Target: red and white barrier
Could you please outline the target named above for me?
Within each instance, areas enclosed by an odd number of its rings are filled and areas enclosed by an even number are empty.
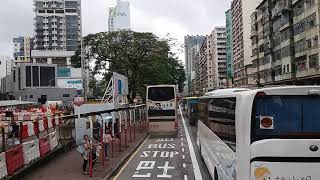
[[[7,170],[6,163],[5,152],[4,152],[0,154],[0,179],[6,179],[4,178],[8,175]]]
[[[40,157],[44,157],[46,155],[50,152],[50,144],[48,136],[46,136],[39,139],[39,145]]]
[[[34,123],[32,122],[23,122],[22,127],[22,132],[21,130],[22,134],[21,135],[23,139],[31,136],[35,134],[34,127]]]
[[[48,115],[50,116],[47,116],[48,128],[50,128],[48,129],[53,128],[52,116]]]
[[[24,160],[25,165],[26,164],[29,164],[40,157],[39,144],[39,140],[37,139],[35,140],[34,140],[23,143]]]
[[[44,120],[39,120],[38,122],[39,128],[39,132],[41,132],[45,130]]]
[[[18,145],[13,148],[12,148],[5,152],[6,160],[7,171],[9,175],[13,175],[13,174],[24,166],[24,162],[23,149],[22,145]]]
[[[57,148],[58,146],[58,139],[56,131],[53,132],[49,134],[50,149],[51,151]]]

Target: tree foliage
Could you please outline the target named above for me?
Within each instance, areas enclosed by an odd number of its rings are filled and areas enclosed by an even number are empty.
[[[85,37],[83,43],[85,60],[93,64],[93,70],[94,74],[100,74],[105,78],[103,82],[107,82],[113,72],[119,73],[128,77],[129,83],[129,91],[130,95],[129,99],[133,99],[138,92],[143,97],[145,97],[146,85],[165,84],[174,84],[178,85],[180,91],[182,91],[185,78],[185,74],[183,70],[183,65],[178,60],[175,54],[170,51],[172,42],[171,44],[169,39],[160,39],[152,33],[144,33],[128,31],[123,31],[119,32],[103,32],[95,34],[91,34]],[[80,67],[81,63],[80,59],[81,50],[79,48],[71,59],[73,66]]]

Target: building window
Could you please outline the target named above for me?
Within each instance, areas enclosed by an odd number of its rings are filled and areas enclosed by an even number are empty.
[[[33,86],[39,86],[39,67],[37,66],[32,66],[32,77],[33,81],[31,82],[33,82]]]
[[[33,95],[29,95],[29,98],[32,99],[33,97]]]
[[[319,59],[318,61],[319,57],[318,59],[318,54],[314,54],[314,55],[309,56],[309,66],[310,68],[314,68],[319,67]]]
[[[70,94],[63,94],[63,97],[70,97]]]
[[[287,72],[289,73],[290,72],[289,68],[289,64],[287,64]]]
[[[27,87],[31,87],[31,66],[26,66],[26,85]]]
[[[60,77],[71,77],[71,69],[70,68],[62,67],[60,68],[58,68],[57,71],[57,76]]]

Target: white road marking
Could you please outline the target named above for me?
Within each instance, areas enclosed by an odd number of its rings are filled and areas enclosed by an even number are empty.
[[[182,159],[185,159],[185,155],[182,155]]]
[[[182,141],[181,144],[182,147],[184,145]]]
[[[186,164],[184,162],[183,164],[183,168],[186,168]]]
[[[184,128],[186,135],[187,141],[189,148],[191,158],[194,172],[195,179],[198,180],[202,180],[202,176],[200,170],[198,162],[196,158],[195,152],[193,147],[191,139],[183,116],[182,113],[182,112],[180,108],[180,113],[181,115]]]
[[[182,148],[182,152],[184,152],[184,148]]]
[[[181,138],[181,141],[183,141],[183,138]]]
[[[187,180],[187,175],[184,175],[184,180]]]

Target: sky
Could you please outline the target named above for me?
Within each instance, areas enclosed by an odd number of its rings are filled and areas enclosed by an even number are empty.
[[[231,0],[129,0],[130,4],[131,22],[131,27],[133,31],[144,32],[151,32],[163,38],[168,32],[172,38],[177,38],[182,45],[183,41],[185,35],[204,35],[208,34],[213,30],[215,26],[225,26],[225,16],[224,12],[230,7]],[[33,36],[33,19],[35,15],[33,11],[33,0],[1,0],[0,13],[0,55],[7,55],[12,57],[13,52],[12,38],[19,36]],[[83,35],[93,33],[107,31],[108,13],[108,7],[115,5],[115,0],[82,0]],[[179,57],[184,63],[183,54],[179,54]]]

